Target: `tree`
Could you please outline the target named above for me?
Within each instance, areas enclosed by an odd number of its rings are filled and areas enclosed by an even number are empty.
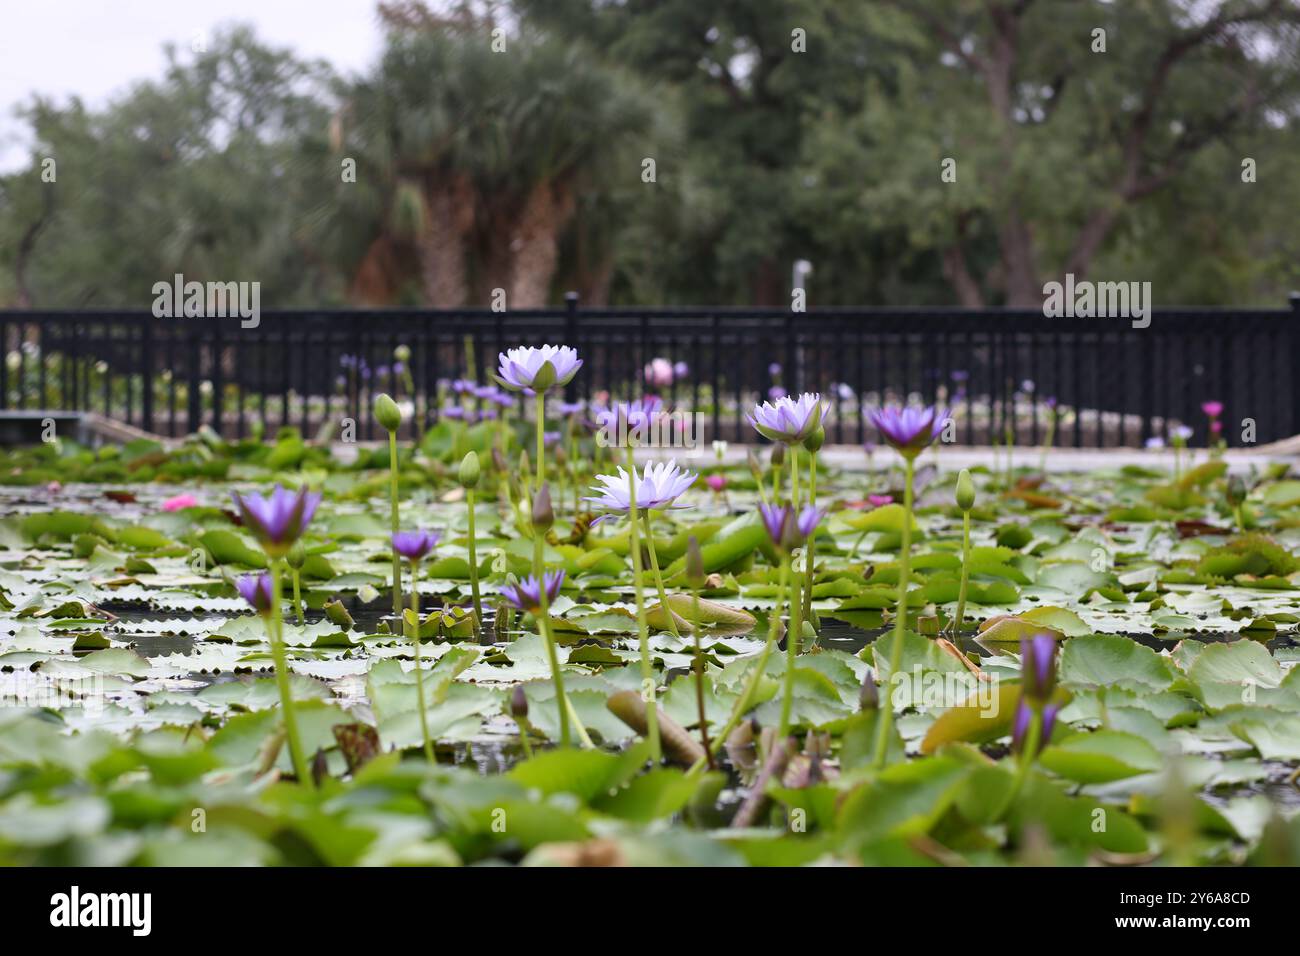
[[[511,307],[535,307],[549,303],[563,243],[584,191],[614,192],[617,177],[632,182],[638,171],[628,147],[653,120],[647,99],[585,49],[531,31],[510,30],[460,4],[451,15],[434,15],[421,3],[385,5],[386,49],[378,68],[348,98],[345,143],[361,153],[388,210],[367,260],[381,256],[397,272],[417,261],[424,299],[430,305],[449,307],[490,300],[492,289],[504,289]],[[388,296],[402,281],[394,275],[377,286]],[[608,272],[608,261],[592,265]]]
[[[320,301],[340,294],[338,274],[329,263],[328,236],[314,212],[326,149],[328,68],[261,45],[245,27],[216,36],[209,50],[184,60],[171,48],[163,81],[139,84],[104,110],[92,113],[77,99],[64,106],[37,97],[24,111],[37,141],[28,167],[0,179],[0,261],[12,277],[16,300],[20,305],[119,306],[150,304],[153,284],[181,271],[188,279],[260,281],[266,300],[282,303]],[[46,158],[55,160],[53,182],[41,180]]]
[[[904,56],[898,67],[898,96],[886,102],[871,99],[866,114],[846,118],[861,148],[864,163],[903,179],[871,186],[872,203],[897,219],[920,218],[915,237],[941,254],[945,276],[963,303],[972,306],[999,299],[1017,307],[1041,304],[1043,280],[1071,273],[1081,279],[1141,204],[1183,179],[1212,144],[1295,122],[1300,79],[1296,64],[1300,11],[1286,0],[1234,0],[1214,6],[1165,0],[1147,3],[1045,3],[1032,0],[886,0],[872,16],[872,30]],[[956,183],[941,183],[940,162],[955,160]]]

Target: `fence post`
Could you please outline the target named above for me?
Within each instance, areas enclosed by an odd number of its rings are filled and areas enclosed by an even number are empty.
[[[580,297],[578,291],[569,291],[564,294],[565,306],[564,344],[578,351],[580,356],[582,351],[578,339],[578,328],[577,313]],[[564,400],[572,403],[576,387],[571,380],[564,388]]]
[[[154,339],[154,318],[151,313],[144,320],[142,327],[143,370],[142,379],[142,429],[152,434],[154,430],[154,380],[155,362]]]
[[[191,317],[185,323],[189,347],[187,375],[187,434],[195,434],[201,426],[201,395],[200,391],[201,373],[201,348],[198,331],[198,323]]]
[[[1292,384],[1292,399],[1290,403],[1288,427],[1291,435],[1300,434],[1300,326],[1296,325],[1300,322],[1300,290],[1290,292],[1288,299],[1292,309],[1292,321],[1288,327],[1291,344],[1291,363],[1290,376]],[[1279,440],[1287,435],[1277,435]]]

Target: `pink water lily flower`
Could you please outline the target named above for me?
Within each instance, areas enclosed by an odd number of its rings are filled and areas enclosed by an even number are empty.
[[[199,501],[192,495],[187,493],[183,493],[172,497],[163,502],[161,506],[164,512],[174,512],[183,509],[197,506]]]
[[[1201,407],[1203,412],[1207,417],[1216,418],[1222,414],[1224,407],[1222,402],[1211,400],[1202,403]]]

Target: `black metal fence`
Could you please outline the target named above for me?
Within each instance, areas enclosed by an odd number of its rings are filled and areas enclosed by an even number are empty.
[[[1279,310],[1156,309],[1146,329],[1120,318],[1050,318],[1032,311],[929,309],[814,309],[807,312],[737,308],[580,308],[573,295],[561,310],[352,310],[264,311],[256,327],[245,328],[239,318],[156,318],[146,311],[0,311],[0,338],[6,353],[0,368],[0,409],[93,410],[151,432],[175,436],[209,425],[232,438],[290,423],[310,438],[323,424],[354,420],[357,439],[377,436],[370,410],[373,394],[386,390],[411,403],[413,427],[423,430],[445,413],[451,381],[464,377],[490,383],[498,352],[519,344],[563,343],[577,348],[585,365],[568,389],[569,399],[629,398],[653,390],[671,407],[697,413],[706,439],[742,440],[752,436],[744,412],[775,389],[821,391],[829,402],[828,441],[858,444],[876,437],[863,412],[881,401],[918,400],[952,407],[959,443],[1003,442],[1012,430],[1018,444],[1040,442],[1053,418],[1056,444],[1082,447],[1135,446],[1190,426],[1192,445],[1208,439],[1204,400],[1222,402],[1225,441],[1239,446],[1250,418],[1255,442],[1264,443],[1300,433],[1300,296]]]

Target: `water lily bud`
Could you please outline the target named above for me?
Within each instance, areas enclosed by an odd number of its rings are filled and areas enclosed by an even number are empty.
[[[532,524],[535,531],[546,532],[554,523],[554,515],[548,483],[543,482],[534,495],[532,511]]]
[[[876,710],[879,706],[879,691],[871,670],[866,670],[859,693],[859,710]]]
[[[286,555],[286,561],[289,566],[294,569],[301,569],[305,561],[306,555],[305,548],[300,538],[289,550]]]
[[[823,425],[819,425],[803,442],[804,447],[809,451],[814,453],[820,450],[825,440],[825,431]]]
[[[458,477],[459,484],[464,488],[469,489],[475,488],[479,483],[481,472],[477,454],[471,450],[463,458],[459,468]]]
[[[747,461],[749,469],[756,481],[761,483],[763,479],[763,472],[759,460],[752,449],[747,449]]]
[[[697,538],[693,535],[688,538],[685,560],[685,575],[688,585],[693,589],[698,590],[704,587],[706,580],[706,576],[702,554]]]
[[[411,356],[411,348],[407,345],[403,344],[397,346],[394,350],[394,357],[398,362],[405,363],[409,363]]]
[[[510,707],[512,716],[517,720],[525,720],[528,715],[528,700],[522,684],[516,684],[512,691],[510,701]]]
[[[778,469],[783,466],[785,458],[785,446],[779,442],[773,445],[770,457],[770,463],[774,469]]]
[[[531,461],[529,456],[527,450],[521,450],[519,458],[519,467],[518,472],[520,476],[526,476],[531,474]]]
[[[494,446],[492,450],[492,460],[493,466],[498,473],[503,473],[507,470],[505,458],[500,449]]]
[[[1247,489],[1244,479],[1239,475],[1233,475],[1229,477],[1226,488],[1226,497],[1228,504],[1235,509],[1243,503],[1247,495]]]
[[[384,429],[391,433],[396,432],[402,424],[402,417],[400,409],[395,401],[386,393],[380,393],[374,400],[374,412],[375,418]]]
[[[968,469],[962,469],[957,480],[956,491],[956,503],[963,512],[967,512],[971,510],[975,502],[976,492],[972,477]]]

